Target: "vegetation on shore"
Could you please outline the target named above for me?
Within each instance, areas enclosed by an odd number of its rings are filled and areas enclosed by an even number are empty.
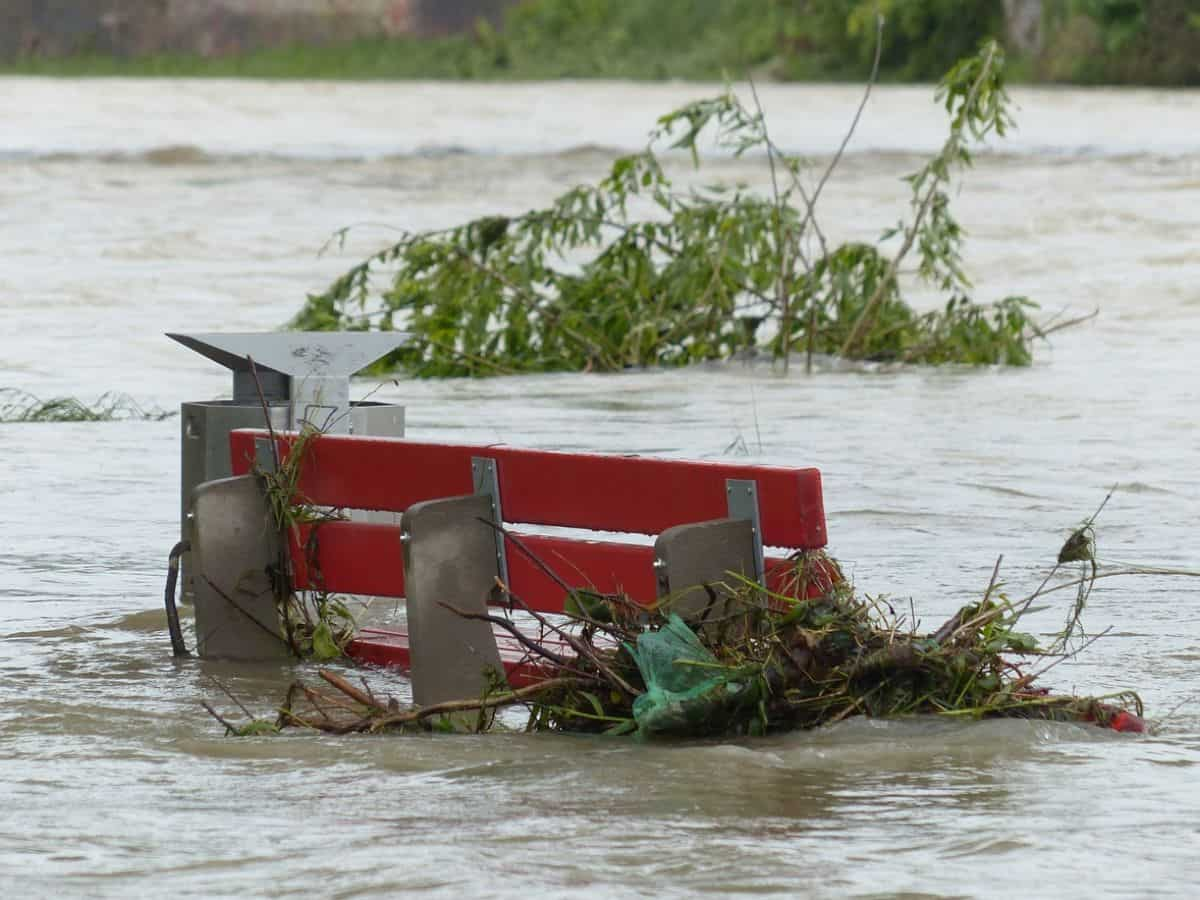
[[[471,33],[433,38],[366,39],[339,45],[266,48],[239,55],[208,57],[175,53],[125,58],[86,53],[63,58],[28,56],[0,66],[2,72],[25,74],[365,79],[508,79],[601,78],[719,80],[748,71],[763,79],[838,80],[854,78],[874,54],[874,16],[880,11],[888,20],[880,67],[881,80],[930,81],[986,38],[1002,38],[1006,32],[1003,0],[654,0],[527,0],[510,8],[498,28],[481,21]],[[1021,79],[1054,82],[1200,85],[1200,14],[1190,0],[1044,0],[1040,49],[1007,46]]]
[[[488,216],[449,229],[412,233],[351,269],[321,295],[312,295],[291,324],[299,330],[406,330],[411,340],[384,362],[419,376],[485,375],[553,371],[616,371],[631,367],[680,365],[767,352],[786,369],[792,354],[821,354],[870,361],[1028,365],[1034,340],[1045,333],[1030,317],[1031,301],[1013,296],[985,306],[970,299],[971,282],[962,267],[963,230],[950,211],[951,186],[972,161],[971,146],[1011,127],[1002,50],[992,41],[947,72],[936,93],[951,121],[943,148],[906,179],[910,187],[909,219],[884,230],[877,243],[832,244],[820,224],[820,196],[853,133],[853,125],[828,166],[818,173],[774,144],[754,90],[749,106],[731,90],[661,116],[646,150],[616,160],[607,178],[563,193],[551,206],[513,217]],[[770,193],[720,186],[691,189],[674,186],[657,154],[666,149],[696,151],[702,136],[735,154],[764,152],[772,186]],[[904,298],[900,266],[912,254],[918,281],[944,297],[940,308],[919,313]],[[869,83],[853,123],[866,105]]]

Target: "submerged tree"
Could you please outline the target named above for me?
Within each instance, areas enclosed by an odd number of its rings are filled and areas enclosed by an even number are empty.
[[[882,361],[1027,365],[1038,329],[1028,314],[1033,304],[1021,296],[982,306],[969,298],[970,282],[960,263],[964,232],[951,214],[948,187],[971,163],[971,146],[993,134],[1003,136],[1011,124],[1002,50],[992,41],[947,72],[936,91],[949,116],[949,134],[940,151],[906,179],[911,189],[909,220],[883,233],[877,243],[829,244],[816,214],[822,192],[839,161],[870,95],[873,72],[850,130],[815,184],[806,185],[803,161],[782,151],[772,140],[756,93],[749,107],[732,91],[690,104],[661,117],[644,151],[618,158],[601,182],[568,190],[548,207],[513,217],[487,216],[450,229],[412,233],[349,270],[322,294],[311,296],[291,326],[302,329],[405,329],[413,340],[386,361],[419,376],[471,375],[680,365],[767,350],[785,366],[794,351]],[[765,151],[773,189],[768,196],[741,188],[678,189],[665,174],[659,152],[686,149],[699,166],[698,143],[705,134],[736,155]],[[903,300],[899,264],[915,250],[918,278],[945,296],[942,308],[921,314]],[[889,238],[899,243],[890,257],[884,250]],[[382,274],[388,286],[374,290]]]

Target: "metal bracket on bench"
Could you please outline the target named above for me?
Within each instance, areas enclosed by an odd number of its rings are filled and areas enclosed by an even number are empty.
[[[275,461],[275,454],[270,438],[260,438],[256,437],[254,442],[255,450],[255,462],[258,469],[265,474],[273,474],[276,468]]]
[[[729,518],[750,521],[753,539],[755,578],[758,583],[765,586],[765,567],[756,480],[726,479],[727,505]]]
[[[501,529],[503,524],[501,498],[496,461],[490,458],[480,457],[473,457],[471,462],[474,494],[488,496],[491,502],[492,520],[498,527],[494,534],[497,569],[499,577],[506,587],[510,587],[506,555],[505,538]]]

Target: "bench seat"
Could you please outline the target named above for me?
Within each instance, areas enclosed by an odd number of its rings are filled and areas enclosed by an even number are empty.
[[[394,669],[404,672],[408,671],[411,658],[409,636],[406,631],[398,629],[363,627],[346,649],[348,655],[359,662],[383,668]],[[521,687],[541,680],[545,670],[536,660],[531,660],[529,651],[524,647],[505,629],[499,626],[493,626],[493,631],[507,678],[514,687]],[[574,655],[569,646],[556,635],[536,636],[539,643],[560,655],[567,656]]]

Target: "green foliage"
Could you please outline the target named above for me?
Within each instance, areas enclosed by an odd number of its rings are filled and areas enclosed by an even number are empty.
[[[1200,10],[1194,0],[1047,0],[1048,39],[1035,72],[1051,80],[1090,83],[1132,83],[1156,85],[1200,85]]]
[[[306,424],[294,439],[287,454],[269,471],[256,470],[263,481],[265,496],[279,536],[279,554],[275,569],[280,573],[290,573],[289,542],[304,549],[309,581],[318,588],[305,594],[293,590],[289,576],[276,579],[276,603],[284,639],[290,650],[298,657],[323,661],[340,658],[357,629],[354,617],[342,599],[321,589],[322,580],[315,550],[320,527],[323,523],[343,519],[341,511],[315,507],[306,501],[300,487],[301,474],[310,448],[321,432]],[[309,528],[304,541],[304,528]]]
[[[296,46],[267,48],[240,55],[209,58],[182,54],[162,54],[132,59],[87,54],[65,59],[31,58],[19,61],[13,69],[40,74],[102,74],[239,77],[432,78],[538,79],[568,77],[681,78],[720,79],[724,72],[764,64],[778,55],[783,24],[791,14],[789,0],[528,0],[509,8],[499,28],[480,20],[471,33],[433,38],[366,39],[330,46]]]
[[[1092,18],[1103,28],[1105,48],[1111,52],[1118,51],[1135,39],[1145,29],[1147,22],[1145,4],[1142,0],[1074,0],[1078,11]]]
[[[731,573],[728,583],[708,586],[722,606],[682,619],[668,602],[648,609],[634,622],[620,612],[631,601],[618,595],[607,598],[612,608],[604,626],[588,620],[587,645],[572,664],[572,682],[551,681],[532,703],[530,730],[636,734],[641,737],[716,737],[769,734],[828,725],[852,715],[891,717],[925,714],[975,718],[1012,717],[1107,723],[1123,709],[1142,715],[1141,700],[1132,692],[1093,698],[1051,694],[1035,681],[1058,660],[1018,625],[1045,586],[1016,604],[998,591],[994,579],[980,600],[966,605],[933,633],[921,634],[882,599],[856,595],[831,559],[816,552],[797,559],[790,571],[780,573],[778,594]],[[586,690],[577,682],[592,679]]]
[[[263,719],[252,719],[243,725],[235,726],[229,733],[237,737],[249,737],[266,736],[278,734],[280,729],[275,722]]]
[[[498,67],[573,77],[671,77],[714,78],[727,69],[741,69],[768,61],[777,53],[777,35],[789,4],[773,0],[657,0],[651,3],[626,0],[528,0],[510,9],[501,31],[490,35],[498,52]]]
[[[345,652],[345,647],[353,637],[356,627],[353,616],[342,599],[318,591],[312,598],[314,612],[306,617],[293,615],[288,618],[292,624],[292,639],[301,657],[323,662],[341,658]]]
[[[0,65],[0,71],[47,75],[201,76],[222,77],[384,79],[412,78],[526,80],[572,77],[717,80],[747,70],[784,79],[820,80],[853,78],[874,58],[874,17],[881,11],[888,21],[881,54],[881,77],[886,80],[931,80],[987,38],[1005,34],[1004,0],[525,0],[510,7],[497,27],[482,20],[468,33],[429,38],[374,38],[321,46],[283,46],[218,57],[168,53],[126,58],[85,51],[66,58],[25,57]],[[1200,83],[1200,14],[1193,0],[1044,0],[1047,45],[1024,69],[1037,78],[1085,82]]]
[[[875,51],[875,17],[881,13],[887,21],[881,56],[881,69],[886,76],[904,80],[934,80],[957,60],[973,52],[984,39],[1004,33],[1003,0],[795,0],[787,5],[792,12],[784,21],[790,51],[779,60],[780,72],[786,75],[809,77],[820,71],[845,78],[869,66]]]
[[[510,218],[489,216],[449,229],[411,234],[347,272],[324,293],[310,297],[291,325],[301,329],[405,329],[413,339],[387,361],[419,376],[478,375],[569,370],[615,371],[630,367],[682,365],[766,349],[785,363],[792,352],[826,353],[861,359],[932,363],[1029,364],[1034,330],[1025,298],[1007,298],[996,305],[980,306],[968,299],[970,283],[961,266],[962,229],[951,214],[948,187],[955,174],[971,164],[971,142],[1004,133],[1011,124],[1003,81],[1003,55],[994,43],[950,70],[937,91],[951,121],[944,148],[910,177],[911,220],[885,232],[878,243],[829,246],[817,218],[817,201],[832,168],[812,187],[802,161],[783,153],[771,140],[760,109],[747,107],[733,91],[686,105],[660,118],[645,151],[619,158],[600,182],[570,189],[547,207]],[[738,187],[683,190],[672,184],[657,154],[663,150],[686,150],[699,165],[699,141],[710,136],[727,152],[765,152],[777,187],[770,197]],[[948,297],[941,308],[921,315],[903,300],[897,266],[911,248],[918,252],[917,278]],[[895,237],[901,246],[889,260],[884,250]],[[386,274],[389,283],[378,292],[376,275]]]

